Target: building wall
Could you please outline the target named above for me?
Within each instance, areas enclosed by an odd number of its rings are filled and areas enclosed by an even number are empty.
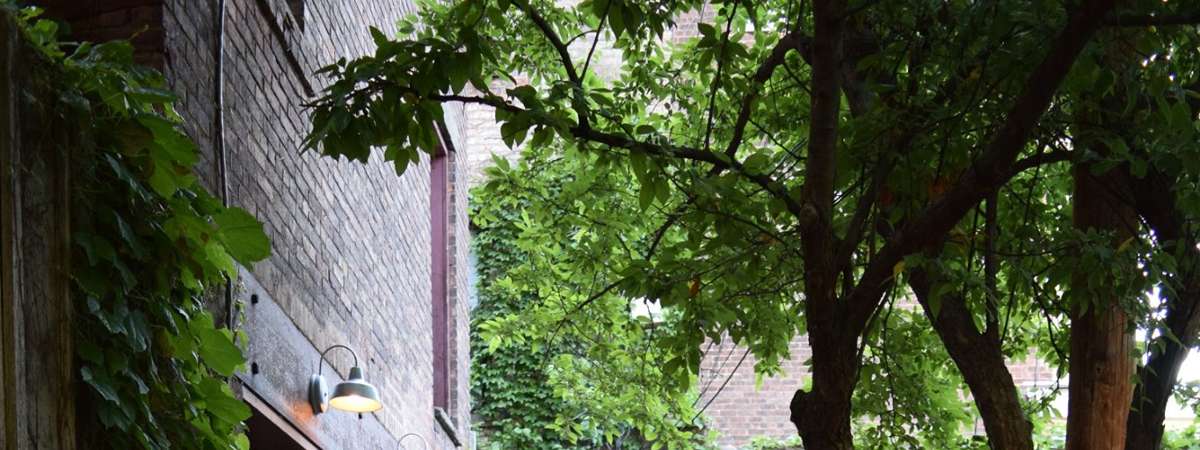
[[[791,357],[781,362],[781,374],[767,378],[758,386],[754,372],[755,357],[746,353],[746,348],[726,342],[707,347],[701,364],[699,385],[702,405],[707,405],[704,413],[709,425],[720,433],[718,442],[723,449],[736,449],[746,447],[755,436],[784,440],[797,436],[795,425],[790,422],[790,402],[796,390],[802,386],[808,374],[806,364],[811,357],[811,351],[805,335],[794,337],[789,346]],[[1018,388],[1031,392],[1055,385],[1055,369],[1031,356],[1023,361],[1011,361],[1008,368]],[[983,429],[981,424],[973,431],[982,434]],[[745,360],[738,364],[745,354]]]
[[[396,20],[415,8],[410,0],[225,0],[223,68],[225,160],[223,168],[213,146],[217,135],[216,68],[216,1],[189,0],[50,1],[51,11],[69,19],[86,39],[126,37],[144,26],[154,33],[137,38],[139,57],[162,69],[179,97],[177,108],[204,154],[199,173],[212,192],[227,190],[229,204],[243,207],[262,220],[272,243],[272,257],[248,269],[236,297],[244,309],[236,325],[250,336],[246,347],[251,369],[239,376],[247,395],[258,396],[314,443],[325,449],[396,448],[399,437],[416,432],[440,449],[453,447],[449,432],[435,421],[433,405],[430,184],[428,159],[399,176],[378,158],[366,165],[300,153],[300,143],[308,128],[307,114],[301,104],[318,92],[325,81],[312,75],[316,69],[343,57],[350,58],[374,51],[368,25],[393,34]],[[447,421],[463,445],[470,445],[467,333],[470,291],[467,260],[466,189],[452,189],[450,279],[451,403]],[[313,416],[305,401],[304,386],[317,367],[317,351],[335,344],[354,346],[367,379],[379,389],[385,409],[358,419],[342,411]],[[466,159],[454,153],[463,138],[461,110],[447,109],[451,180],[461,178]],[[325,369],[331,385],[353,364],[348,352],[331,352]]]
[[[790,343],[790,358],[780,362],[781,373],[775,377],[764,378],[761,386],[757,385],[754,370],[756,358],[744,348],[727,341],[707,348],[701,362],[699,388],[701,402],[709,426],[719,432],[718,443],[724,448],[738,448],[749,443],[752,438],[761,436],[784,439],[797,435],[795,427],[790,421],[790,401],[808,372],[805,363],[812,355],[804,336],[799,336]]]

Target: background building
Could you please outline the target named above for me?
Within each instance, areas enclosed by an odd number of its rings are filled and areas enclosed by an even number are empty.
[[[433,448],[473,447],[470,430],[468,319],[470,300],[466,190],[458,188],[462,162],[457,149],[463,140],[461,112],[450,110],[440,133],[443,151],[398,177],[389,164],[357,164],[299,152],[309,122],[302,104],[321,90],[324,80],[311,75],[322,65],[374,51],[368,25],[392,34],[396,20],[415,8],[408,0],[119,0],[48,0],[39,2],[52,17],[64,19],[80,40],[133,39],[139,62],[160,68],[179,97],[177,107],[203,154],[197,169],[209,190],[258,216],[272,242],[272,257],[246,269],[232,297],[241,314],[233,314],[233,326],[247,333],[247,371],[236,376],[235,389],[255,411],[248,430],[255,449],[394,449],[403,435],[413,432],[429,440]],[[336,411],[314,416],[305,398],[309,376],[317,371],[320,351],[338,343],[355,349],[368,381],[378,387],[385,409],[361,416]],[[347,375],[353,361],[348,352],[334,350],[323,370],[332,385]],[[406,448],[420,448],[419,441],[405,440]]]

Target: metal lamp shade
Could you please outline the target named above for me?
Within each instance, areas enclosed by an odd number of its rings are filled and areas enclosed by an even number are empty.
[[[331,407],[350,412],[375,412],[383,407],[375,387],[363,379],[362,370],[357,366],[351,368],[348,379],[338,384],[335,388],[333,394],[328,403]]]

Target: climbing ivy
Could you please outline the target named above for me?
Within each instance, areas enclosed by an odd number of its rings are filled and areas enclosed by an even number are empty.
[[[226,380],[245,363],[233,332],[215,323],[204,302],[206,294],[237,276],[237,264],[248,265],[269,256],[270,246],[259,221],[241,208],[228,207],[201,186],[192,170],[198,159],[197,146],[180,130],[181,119],[171,106],[176,97],[167,89],[162,74],[134,63],[132,46],[126,42],[68,44],[60,41],[56,23],[38,18],[39,10],[26,9],[16,12],[27,40],[48,66],[42,80],[57,97],[49,99],[56,123],[73,128],[62,147],[70,161],[71,290],[76,312],[73,325],[78,361],[78,378],[84,386],[80,429],[88,448],[143,449],[248,449],[242,422],[250,416],[249,408],[234,396]]]
[[[519,231],[516,225],[520,200],[513,197],[496,196],[495,201],[485,201],[486,194],[476,191],[472,197],[471,216],[490,214],[497,220],[474,232],[472,246],[478,262],[476,269],[481,279],[478,291],[480,303],[472,313],[471,354],[473,358],[471,376],[471,395],[474,405],[473,414],[480,418],[476,423],[482,433],[481,448],[522,448],[555,449],[577,448],[564,437],[544,432],[557,416],[566,412],[565,404],[554,397],[553,389],[547,385],[545,365],[553,351],[560,346],[544,347],[534,351],[527,345],[490,346],[480,335],[481,327],[490,320],[517,312],[536,299],[503,288],[497,281],[504,277],[508,268],[522,264],[526,259],[516,242]]]
[[[713,436],[706,427],[695,377],[676,378],[663,369],[672,354],[660,340],[675,333],[673,326],[632,310],[644,301],[628,299],[615,290],[592,296],[611,280],[596,277],[596,270],[570,270],[573,261],[591,261],[603,266],[602,256],[616,250],[595,239],[639,223],[625,208],[631,203],[600,199],[602,191],[628,200],[637,196],[622,183],[623,174],[598,174],[589,178],[575,175],[574,165],[525,163],[547,155],[531,151],[516,165],[498,157],[485,184],[471,192],[471,217],[476,228],[472,245],[478,258],[480,302],[472,316],[472,396],[481,449],[574,449],[711,448]],[[594,209],[575,210],[571,198]],[[562,226],[578,232],[570,236],[558,233]]]

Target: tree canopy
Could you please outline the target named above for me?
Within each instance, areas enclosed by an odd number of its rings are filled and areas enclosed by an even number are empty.
[[[1066,448],[1156,448],[1162,440],[1163,413],[1182,360],[1196,340],[1200,278],[1197,273],[1200,147],[1195,146],[1200,8],[1185,2],[932,1],[894,2],[819,0],[675,2],[479,0],[425,5],[417,17],[402,20],[398,37],[375,31],[376,53],[323,68],[333,80],[313,107],[313,128],[306,144],[328,155],[366,162],[375,151],[402,172],[437,145],[434,131],[448,102],[494,107],[505,143],[526,149],[519,168],[500,166],[484,191],[520,198],[520,216],[481,217],[515,223],[522,257],[498,282],[537,300],[481,325],[488,339],[558,344],[566,332],[579,359],[555,363],[560,379],[621,397],[636,382],[657,398],[638,411],[619,404],[588,403],[615,411],[611,416],[673,448],[693,440],[687,405],[706,342],[730,339],[754,352],[759,373],[774,374],[793,337],[804,334],[812,349],[809,374],[797,374],[790,415],[807,449],[972,446],[961,429],[981,418],[991,448],[1034,448],[1034,418],[1047,409],[1020,394],[1004,362],[1034,354],[1072,377]],[[623,56],[618,77],[598,77],[594,60],[601,38]],[[627,312],[634,302],[657,302],[665,311],[660,323],[639,325]],[[679,18],[701,11],[696,37],[676,43]],[[626,373],[634,362],[654,364],[650,372]]]

